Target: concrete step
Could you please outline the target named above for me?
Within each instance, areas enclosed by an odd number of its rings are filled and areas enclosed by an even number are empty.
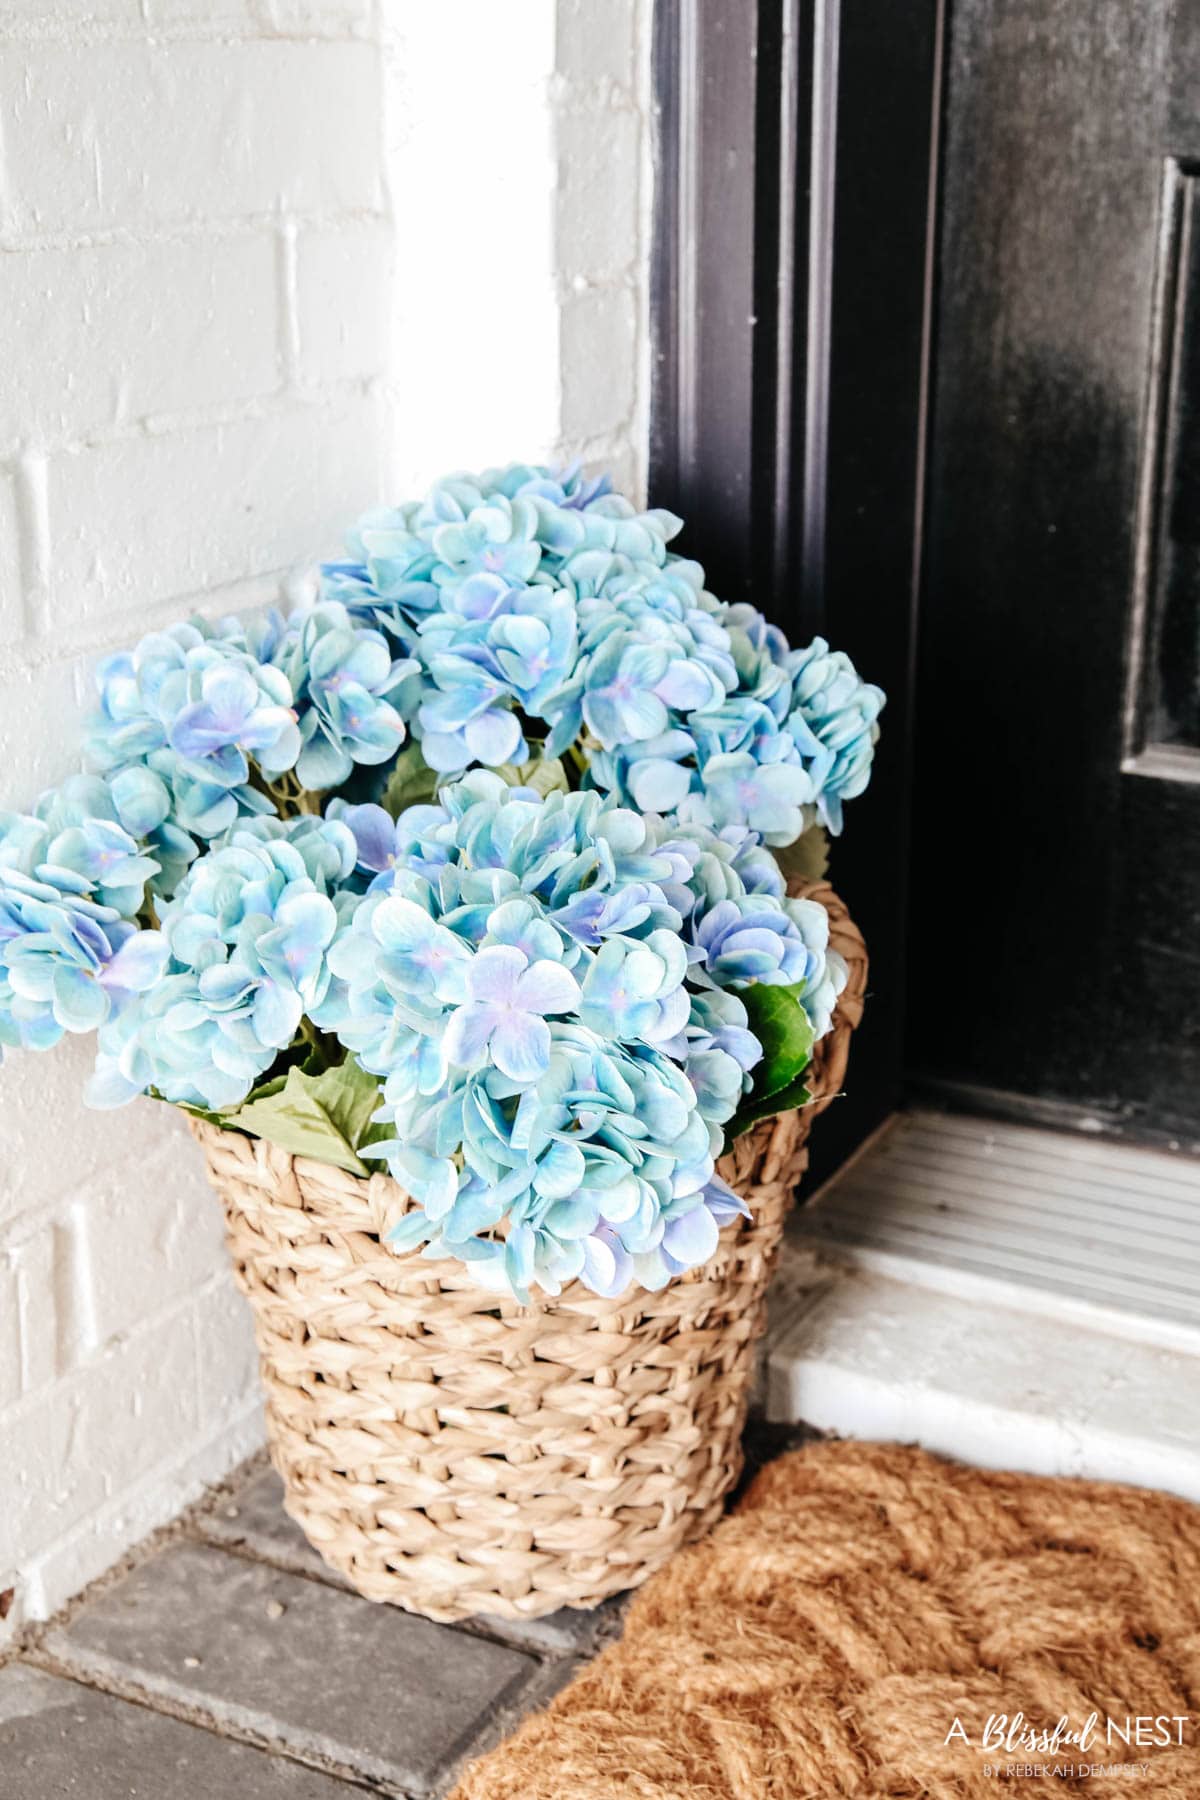
[[[1019,1127],[921,1112],[902,1116],[793,1220],[772,1309],[764,1378],[767,1416],[859,1437],[910,1440],[979,1465],[1120,1480],[1200,1498],[1200,1169],[1184,1159]]]

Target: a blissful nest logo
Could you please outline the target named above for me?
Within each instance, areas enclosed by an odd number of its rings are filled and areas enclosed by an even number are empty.
[[[997,1759],[983,1765],[983,1773],[1001,1776],[1024,1776],[1145,1775],[1150,1763],[1135,1758],[1138,1751],[1163,1749],[1184,1744],[1189,1715],[1139,1715],[1113,1717],[1093,1712],[1077,1727],[1064,1714],[1052,1725],[1035,1723],[1022,1710],[1009,1714],[989,1714],[981,1731],[975,1731],[956,1714],[946,1734],[944,1745],[960,1744]],[[1011,1762],[1012,1758],[1042,1757],[1055,1759],[1047,1763]],[[1073,1754],[1082,1760],[1063,1762]]]

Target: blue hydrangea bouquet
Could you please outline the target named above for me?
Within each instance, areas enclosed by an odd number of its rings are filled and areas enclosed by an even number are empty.
[[[518,465],[441,480],[423,500],[367,515],[350,535],[348,559],[323,567],[318,596],[292,614],[174,625],[101,663],[85,767],[23,813],[0,813],[0,1044],[43,1051],[69,1032],[98,1034],[89,1103],[114,1108],[142,1094],[360,1178],[385,1167],[413,1202],[390,1234],[393,1251],[456,1259],[482,1287],[523,1301],[578,1281],[600,1297],[663,1286],[713,1256],[722,1226],[746,1209],[715,1169],[728,1144],[756,1121],[806,1103],[805,1070],[846,978],[821,905],[786,894],[789,870],[818,866],[822,834],[841,832],[843,804],[866,787],[883,696],[821,639],[797,651],[755,609],[714,599],[699,565],[667,549],[681,522],[663,510],[642,511],[579,472]]]

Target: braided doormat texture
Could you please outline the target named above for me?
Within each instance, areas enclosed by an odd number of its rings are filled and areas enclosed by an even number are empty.
[[[901,1446],[821,1442],[782,1458],[761,1473],[734,1515],[652,1578],[631,1605],[623,1636],[505,1744],[468,1768],[452,1800],[854,1800],[1000,1800],[1001,1795],[1085,1794],[1093,1800],[1200,1800],[1200,1509],[1166,1495],[1118,1486],[972,1470]],[[1025,1748],[1021,1732],[1054,1728],[1064,1714],[1076,1733],[1096,1714],[1087,1747]],[[1020,1714],[1014,1749],[982,1748],[989,1719]],[[1170,1744],[1130,1747],[1108,1730],[1136,1731],[1139,1716]]]

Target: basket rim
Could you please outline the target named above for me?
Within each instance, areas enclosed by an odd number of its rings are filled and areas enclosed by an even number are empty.
[[[211,1180],[219,1191],[240,1172],[219,1164],[232,1157],[240,1167],[243,1211],[248,1188],[277,1193],[289,1191],[303,1211],[315,1213],[314,1194],[328,1204],[328,1224],[341,1235],[352,1231],[360,1243],[374,1241],[392,1265],[420,1266],[422,1277],[444,1288],[461,1286],[465,1280],[501,1308],[515,1307],[521,1312],[616,1303],[596,1294],[576,1277],[553,1296],[532,1288],[529,1306],[472,1281],[467,1267],[459,1258],[427,1258],[421,1246],[399,1253],[386,1244],[387,1233],[415,1204],[405,1188],[383,1169],[363,1175],[296,1153],[234,1126],[219,1125],[193,1114],[187,1122],[205,1154]],[[839,898],[826,883],[794,883],[793,892],[822,902],[830,916],[830,943],[847,961],[847,983],[837,1001],[830,1029],[814,1047],[812,1099],[804,1106],[763,1118],[725,1148],[716,1169],[734,1190],[749,1200],[754,1188],[772,1184],[786,1165],[806,1156],[806,1143],[814,1118],[839,1095],[852,1033],[861,1017],[867,965],[862,937]],[[708,1261],[674,1278],[667,1287],[707,1278],[754,1220],[738,1216],[721,1228],[717,1247]],[[615,1300],[627,1306],[636,1283]]]

